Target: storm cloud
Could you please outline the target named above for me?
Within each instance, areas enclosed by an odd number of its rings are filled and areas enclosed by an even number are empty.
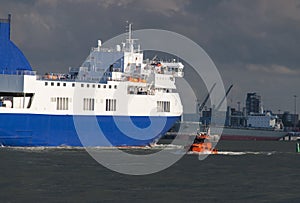
[[[286,110],[293,111],[293,95],[300,95],[299,87],[300,65],[300,2],[296,0],[280,0],[266,1],[262,0],[242,1],[218,0],[203,1],[191,0],[141,0],[39,0],[2,0],[0,4],[0,17],[5,18],[8,13],[12,13],[12,39],[22,50],[29,60],[32,66],[41,74],[48,71],[61,72],[67,71],[68,67],[75,67],[80,65],[89,53],[90,47],[96,46],[98,38],[104,41],[112,37],[125,32],[125,21],[133,22],[134,29],[144,29],[149,28],[169,30],[184,35],[199,44],[209,55],[215,63],[223,78],[226,87],[234,83],[233,89],[229,96],[228,104],[234,106],[239,101],[244,102],[246,92],[256,91],[261,94],[265,108],[271,109],[275,112]]]

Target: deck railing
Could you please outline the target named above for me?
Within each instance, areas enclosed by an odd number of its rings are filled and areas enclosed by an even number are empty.
[[[36,71],[24,70],[17,70],[13,71],[9,70],[4,70],[0,71],[1,76],[2,75],[6,74],[7,75],[36,75]]]

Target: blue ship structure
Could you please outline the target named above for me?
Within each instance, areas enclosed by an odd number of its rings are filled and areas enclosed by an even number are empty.
[[[32,71],[32,69],[28,61],[24,55],[18,47],[11,41],[10,36],[10,28],[11,14],[10,16],[9,14],[8,19],[0,19],[0,70],[3,75],[3,73],[10,74],[15,74],[17,71],[22,70],[27,70]]]

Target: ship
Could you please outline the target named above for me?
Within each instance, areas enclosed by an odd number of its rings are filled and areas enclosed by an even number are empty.
[[[269,140],[279,140],[283,138],[287,135],[287,132],[279,130],[270,129],[268,128],[260,128],[248,127],[250,128],[244,127],[240,128],[228,127],[224,127],[223,130],[221,137],[221,140]]]
[[[248,116],[236,115],[231,115],[231,121],[237,125],[225,126],[222,134],[221,139],[226,140],[280,140],[288,134],[284,130],[284,126],[281,120],[275,115],[273,115],[271,111],[264,111],[262,108],[260,113],[255,113],[251,112]],[[238,125],[242,122],[247,123],[243,125]]]
[[[251,113],[250,115],[244,116],[239,115],[235,116],[231,115],[231,119],[227,119],[225,120],[238,121],[233,123],[236,125],[226,125],[222,126],[222,134],[220,138],[222,140],[279,140],[285,137],[288,133],[284,131],[284,126],[282,122],[276,115],[272,115],[271,112],[263,112],[259,113]],[[241,126],[240,121],[247,123]],[[210,122],[206,117],[203,121]],[[203,124],[204,128],[207,126]]]
[[[129,24],[128,35],[123,43],[112,48],[104,47],[99,39],[96,47],[91,48],[89,55],[80,67],[73,67],[64,73],[56,73],[50,72],[40,75],[33,69],[23,53],[10,39],[11,15],[6,19],[0,19],[0,146],[55,146],[82,146],[86,147],[101,146],[146,146],[156,142],[181,118],[183,109],[179,94],[176,91],[175,79],[184,75],[182,62],[176,61],[164,61],[156,59],[144,59],[143,52],[132,36],[131,24]],[[97,123],[97,128],[93,127],[93,121]],[[99,132],[94,130],[99,128]]]
[[[217,154],[218,152],[219,151],[215,148],[213,146],[212,142],[209,141],[210,137],[211,137],[209,128],[208,131],[209,132],[201,132],[197,133],[197,134],[192,145],[190,146],[189,150],[190,152],[194,152],[208,154]]]

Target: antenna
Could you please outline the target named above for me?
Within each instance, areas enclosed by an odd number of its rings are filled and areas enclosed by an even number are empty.
[[[126,49],[132,53],[134,53],[135,52],[134,43],[137,39],[133,39],[132,36],[132,27],[133,23],[128,23],[130,22],[126,21],[127,24],[126,29],[126,33],[128,34],[128,38],[126,40]],[[138,52],[140,51],[140,47],[138,47]],[[128,43],[128,48],[127,46]],[[128,28],[128,32],[127,30]]]
[[[133,45],[132,34],[132,23],[129,23],[129,33],[128,31],[129,36],[128,37],[130,48],[131,53],[133,53],[133,49],[134,49]]]
[[[127,33],[128,37],[127,41],[130,43],[132,39],[132,23],[129,23],[129,21],[126,21],[126,25],[127,24],[125,28],[126,28],[125,31]]]
[[[128,26],[129,26],[128,34],[129,34],[128,38],[130,42],[132,37],[132,35],[131,37],[132,33],[132,25],[130,22]]]
[[[133,47],[134,40],[132,38],[132,23],[129,23],[129,21],[126,21],[127,25],[126,26],[126,31],[128,34],[128,39],[125,40],[127,41],[129,48],[130,52],[132,52],[133,54],[134,46]],[[127,31],[128,28],[128,33]]]

